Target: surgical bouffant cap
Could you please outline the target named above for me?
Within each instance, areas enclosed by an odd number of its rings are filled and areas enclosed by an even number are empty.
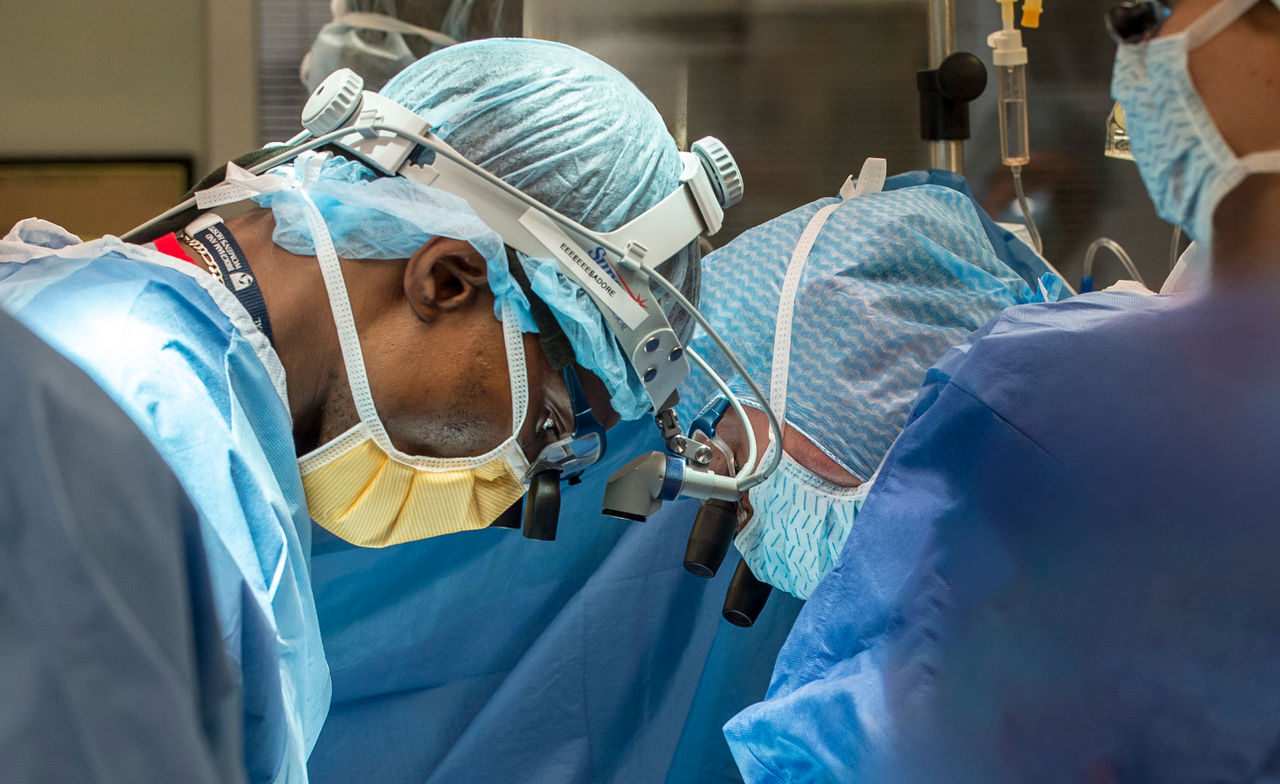
[[[540,201],[591,229],[608,233],[640,215],[679,187],[683,163],[658,111],[630,80],[608,64],[584,52],[561,43],[527,39],[490,39],[454,46],[418,61],[389,82],[382,93],[432,123],[434,133],[475,163]],[[699,246],[695,241],[656,269],[696,305],[700,289]],[[664,293],[655,292],[682,342],[689,337],[693,324],[683,309],[667,307]]]
[[[609,232],[640,215],[679,187],[683,161],[657,110],[624,75],[592,56],[564,44],[522,39],[490,39],[452,46],[413,63],[388,83],[381,93],[429,121],[435,134],[475,163],[548,206],[592,229]],[[490,284],[498,303],[513,301],[525,332],[537,332],[527,297],[509,271],[505,254],[490,252],[492,243],[476,234],[437,229],[435,225],[467,223],[466,216],[436,189],[397,177],[369,187],[373,177],[331,162],[316,176],[313,191],[326,189],[325,181],[335,181],[331,202],[319,204],[340,254],[366,258],[404,258],[437,233],[471,240],[488,260]],[[533,293],[546,302],[571,344],[577,361],[598,376],[610,390],[612,406],[625,419],[637,419],[648,410],[650,401],[588,294],[558,272],[554,260],[519,256]],[[696,303],[699,254],[696,241],[657,269]],[[271,203],[277,215],[276,241],[294,253],[311,253],[308,232],[301,221],[286,221],[297,228],[280,225],[291,197],[283,195]],[[683,313],[667,311],[682,340],[690,329]],[[365,192],[387,205],[408,200],[417,204],[411,210],[377,206],[364,198]],[[363,255],[371,246],[380,249],[376,255]]]
[[[1046,288],[1034,289],[998,257],[971,198],[954,190],[927,184],[844,200],[828,198],[807,205],[748,231],[704,260],[707,296],[700,308],[711,324],[725,335],[761,389],[769,391],[781,294],[790,258],[814,215],[825,206],[838,204],[815,241],[800,279],[795,301],[786,407],[786,421],[852,474],[867,482],[904,426],[925,373],[945,352],[1007,307],[1045,298]],[[682,393],[681,419],[691,416],[719,397],[709,381],[696,372]],[[726,379],[734,375],[699,329],[692,343]],[[741,378],[734,376],[728,384],[744,401],[759,404]]]
[[[682,166],[676,146],[656,109],[623,74],[593,56],[564,44],[526,39],[489,39],[451,47],[415,62],[390,81],[381,93],[429,121],[434,133],[472,161],[543,203],[595,230],[611,231],[655,204],[678,187]]]

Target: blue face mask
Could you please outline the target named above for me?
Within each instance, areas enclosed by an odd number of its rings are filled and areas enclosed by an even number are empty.
[[[807,599],[824,576],[833,569],[855,520],[872,486],[870,481],[854,488],[840,487],[820,478],[784,454],[778,469],[749,493],[755,514],[735,539],[735,545],[757,578],[802,599]]]
[[[1198,244],[1212,249],[1213,217],[1224,198],[1251,174],[1280,172],[1280,151],[1238,157],[1223,138],[1195,88],[1188,67],[1188,53],[1204,45],[1251,10],[1261,0],[1223,0],[1180,34],[1119,47],[1111,90],[1125,111],[1132,152],[1160,217],[1183,228]]]

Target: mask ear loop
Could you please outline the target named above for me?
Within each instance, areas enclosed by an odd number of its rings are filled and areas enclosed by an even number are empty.
[[[511,300],[507,299],[502,302],[502,322],[510,383],[512,403],[512,439],[517,441],[528,415],[528,406],[529,390],[527,360],[524,347],[523,335]],[[523,451],[517,444],[516,451],[523,455]]]
[[[297,187],[303,201],[316,255],[328,293],[353,400],[360,420],[370,431],[374,440],[387,454],[408,465],[418,468],[449,470],[473,468],[503,456],[512,462],[518,474],[527,469],[527,461],[518,442],[518,435],[526,417],[528,406],[528,388],[527,365],[522,334],[510,301],[503,301],[503,328],[512,400],[512,435],[496,448],[478,457],[451,459],[416,457],[402,453],[394,447],[377,413],[369,385],[362,351],[340,263],[327,226],[317,206],[303,187]]]
[[[805,229],[790,259],[784,280],[776,322],[769,405],[774,412],[780,429],[786,428],[786,402],[795,301],[802,276],[812,249],[830,216],[849,199],[880,191],[884,185],[886,165],[884,159],[867,159],[856,184],[847,180],[839,195],[839,200],[818,210]],[[746,628],[753,625],[767,601],[772,590],[770,585],[757,578],[745,559],[739,562],[726,595],[722,616],[733,625]],[[763,460],[767,462],[775,449],[781,450],[783,445],[775,443],[770,429],[768,447]],[[748,421],[744,426],[751,427]]]
[[[883,190],[887,172],[887,161],[880,158],[868,158],[864,163],[857,180],[847,179],[839,191],[838,200],[818,210],[805,228],[789,261],[780,296],[779,308],[776,318],[769,405],[777,417],[780,429],[785,429],[786,404],[795,303],[798,289],[812,249],[831,215],[848,200],[879,193]],[[783,445],[774,443],[772,430],[769,430],[769,447],[762,461],[767,462],[775,449],[781,449]]]
[[[374,406],[354,317],[339,260],[326,224],[318,208],[306,190],[299,186],[298,192],[303,201],[312,241],[329,297],[352,398],[360,420],[373,432],[375,439],[384,450],[392,446]]]

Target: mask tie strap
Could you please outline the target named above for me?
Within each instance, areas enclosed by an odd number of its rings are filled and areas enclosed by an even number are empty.
[[[298,189],[303,201],[318,261],[328,293],[354,404],[360,419],[372,432],[375,442],[388,453],[398,454],[378,416],[369,385],[362,351],[340,263],[328,229],[317,207],[304,189]],[[527,366],[521,330],[513,308],[508,300],[503,305],[503,328],[512,397],[513,433],[509,441],[515,441],[524,422],[528,407],[528,387]]]
[[[1185,32],[1188,49],[1196,49],[1206,44],[1247,13],[1260,0],[1223,0],[1199,17]]]
[[[1257,174],[1280,173],[1280,150],[1249,154],[1240,159],[1242,166],[1251,174]]]
[[[390,453],[394,449],[377,413],[370,390],[361,347],[340,263],[329,232],[320,211],[304,188],[299,187],[298,192],[302,199],[317,259],[328,294],[353,401],[359,418],[370,430],[379,446]]]
[[[883,159],[871,158],[865,162],[857,181],[846,180],[840,191],[839,200],[818,210],[805,228],[790,259],[784,280],[776,319],[769,403],[781,427],[785,427],[786,404],[795,302],[802,276],[812,249],[830,216],[847,200],[881,192],[886,178],[887,162]],[[775,449],[782,447],[774,441],[771,429],[768,448],[761,462],[767,462]]]

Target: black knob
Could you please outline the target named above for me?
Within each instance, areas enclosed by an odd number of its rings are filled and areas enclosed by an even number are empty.
[[[523,535],[529,539],[543,541],[552,541],[556,539],[560,506],[560,472],[548,470],[537,473],[531,478],[529,490],[524,500]]]
[[[1149,0],[1126,0],[1115,5],[1107,12],[1106,19],[1109,31],[1116,43],[1135,44],[1143,42],[1153,35],[1170,14],[1167,5]]]
[[[938,86],[943,95],[950,100],[968,102],[976,100],[984,92],[988,82],[988,76],[984,63],[975,55],[965,52],[956,52],[946,58],[938,70]]]
[[[970,138],[969,103],[981,96],[987,85],[987,68],[977,56],[964,52],[956,52],[946,58],[937,70],[918,71],[917,76],[917,87],[920,94],[921,136],[925,141],[950,140],[962,140]]]
[[[737,529],[738,519],[738,507],[736,503],[711,498],[703,504],[695,519],[688,542],[684,562],[685,569],[692,574],[705,578],[714,577],[727,553]]]
[[[772,586],[758,580],[744,559],[739,563],[727,592],[722,614],[726,621],[738,627],[749,628],[755,623],[767,602],[772,590]]]

